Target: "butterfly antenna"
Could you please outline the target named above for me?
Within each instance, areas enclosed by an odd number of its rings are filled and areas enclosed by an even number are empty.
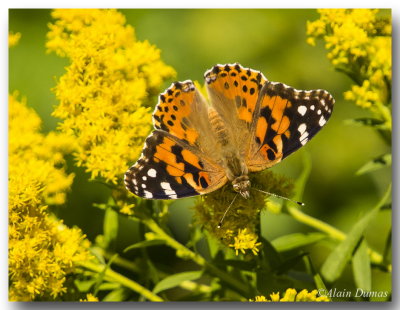
[[[267,192],[253,187],[252,189],[256,190],[265,194],[271,195],[271,196],[283,199],[297,204],[301,206],[305,206],[306,205],[302,202],[296,201],[283,196],[278,195],[273,193]]]
[[[225,211],[223,215],[220,220],[218,225],[217,228],[221,228],[225,217],[229,210],[233,204],[235,200],[236,199],[238,194],[236,194],[233,199],[229,206],[228,207]]]

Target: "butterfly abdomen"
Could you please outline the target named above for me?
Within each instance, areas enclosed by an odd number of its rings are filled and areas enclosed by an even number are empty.
[[[225,124],[218,112],[214,109],[210,107],[208,114],[209,120],[216,139],[217,139],[218,143],[223,147],[229,144],[229,135]]]
[[[226,174],[229,180],[232,180],[237,177],[247,173],[247,168],[240,155],[239,150],[232,145],[232,139],[224,121],[216,110],[210,107],[208,115],[210,124],[214,134],[217,141],[221,147],[221,152],[222,166],[226,169]]]

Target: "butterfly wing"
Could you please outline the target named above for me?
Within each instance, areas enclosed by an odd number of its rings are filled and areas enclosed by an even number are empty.
[[[165,92],[160,95],[158,103],[153,114],[153,123],[156,130],[146,140],[141,157],[125,174],[125,185],[132,192],[140,197],[152,199],[174,199],[208,193],[224,185],[227,181],[225,173],[215,160],[214,147],[215,143],[208,119],[208,109],[205,99],[195,87],[191,81],[173,83]]]
[[[211,161],[215,156],[214,151],[216,142],[214,138],[210,124],[208,120],[208,105],[205,99],[195,87],[192,81],[187,80],[183,82],[175,82],[163,93],[159,97],[159,101],[153,114],[153,123],[155,128],[169,133],[173,136],[181,140],[187,144],[196,148],[206,157]]]
[[[286,157],[307,143],[326,123],[329,119],[333,110],[334,100],[332,96],[325,90],[317,90],[305,91],[297,90],[282,83],[268,82],[262,88],[256,106],[257,114],[254,119],[249,151],[245,160],[250,171],[259,171],[272,166]]]
[[[250,144],[242,141],[248,141],[251,134],[252,123],[254,118],[254,114],[257,100],[260,90],[267,80],[261,72],[246,68],[238,64],[227,64],[225,65],[216,65],[205,73],[205,78],[208,92],[211,104],[223,119],[227,128],[230,132],[231,142],[233,147],[240,150],[242,154],[248,153],[246,149]]]
[[[152,199],[173,199],[198,195],[207,193],[215,190],[224,185],[227,181],[224,171],[198,154],[198,151],[189,145],[166,132],[159,130],[155,130],[146,140],[142,154],[138,161],[125,173],[125,185],[131,192],[140,197]]]

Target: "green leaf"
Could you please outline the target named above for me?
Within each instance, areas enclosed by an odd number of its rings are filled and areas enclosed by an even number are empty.
[[[76,279],[74,282],[74,283],[77,288],[79,292],[83,293],[88,292],[91,288],[96,282],[96,280],[87,280],[83,281]]]
[[[367,244],[365,240],[363,240],[358,247],[353,257],[352,262],[353,272],[356,286],[361,289],[365,291],[371,291],[371,270],[370,261]]]
[[[205,234],[205,239],[207,242],[208,247],[210,255],[214,260],[216,256],[217,255],[221,248],[219,243],[217,239],[212,236],[206,231],[202,232]]]
[[[104,222],[103,225],[104,237],[105,247],[109,247],[111,245],[115,244],[115,241],[117,237],[118,231],[118,213],[110,207],[105,210]]]
[[[303,196],[304,190],[307,182],[310,175],[312,166],[311,157],[308,152],[307,153],[304,149],[303,154],[303,169],[300,175],[297,179],[295,183],[295,192],[294,199],[298,201],[301,201]]]
[[[131,294],[131,292],[125,288],[119,288],[112,291],[103,298],[102,301],[109,302],[115,302],[122,301],[126,301],[127,297]]]
[[[344,120],[344,123],[347,125],[366,126],[377,128],[380,128],[385,122],[381,120],[373,118],[358,118],[356,119],[350,119]]]
[[[194,248],[195,252],[196,251],[196,247],[198,242],[204,237],[204,235],[199,227],[195,225],[191,225],[190,234],[190,238],[186,245],[186,247],[190,248]]]
[[[323,280],[319,273],[316,271],[309,255],[307,255],[303,257],[303,259],[305,264],[308,272],[312,274],[316,288],[319,290],[322,289],[325,291],[327,291],[325,284],[323,281]]]
[[[261,241],[263,246],[263,250],[260,254],[260,256],[262,260],[263,267],[267,270],[275,270],[280,266],[282,262],[280,254],[277,251],[274,247],[268,240],[261,236],[260,241]]]
[[[347,262],[349,261],[358,243],[359,243],[363,233],[368,224],[369,224],[370,220],[374,218],[380,209],[385,203],[390,196],[391,190],[391,185],[390,185],[381,200],[377,203],[375,207],[356,223],[348,234],[346,239],[341,242],[331,253],[325,261],[321,268],[321,272],[323,276],[327,281],[332,282],[339,278],[345,267]]]
[[[276,270],[277,275],[278,274],[282,274],[294,268],[298,262],[302,261],[302,258],[308,254],[303,252],[293,257],[287,259],[280,264]]]
[[[173,288],[177,286],[183,282],[188,280],[191,281],[199,279],[202,275],[203,271],[199,270],[201,271],[196,271],[184,272],[172,275],[167,277],[162,280],[154,287],[153,291],[154,295],[162,291]]]
[[[385,154],[378,157],[368,162],[361,167],[356,173],[356,175],[360,175],[373,171],[377,170],[382,168],[391,166],[392,161],[392,157],[390,153],[389,154]]]
[[[101,284],[103,284],[104,279],[107,269],[109,269],[114,259],[118,257],[118,254],[114,254],[109,260],[101,272],[97,274],[96,278],[96,282],[94,288],[94,296],[97,296],[97,294],[100,289]]]
[[[391,261],[392,249],[392,231],[391,228],[386,239],[385,246],[383,253],[383,260],[384,264],[390,264],[392,260]]]
[[[147,240],[139,242],[129,246],[122,251],[125,253],[133,249],[143,248],[145,247],[154,246],[163,245],[167,242],[163,239],[154,239],[150,240]]]
[[[291,250],[308,245],[312,244],[326,238],[326,234],[321,233],[317,232],[308,233],[307,234],[301,233],[295,233],[287,235],[282,236],[275,239],[271,242],[275,249],[280,252]]]

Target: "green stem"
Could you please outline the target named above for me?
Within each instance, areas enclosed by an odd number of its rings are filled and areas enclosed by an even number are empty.
[[[105,276],[111,281],[117,282],[126,287],[138,293],[146,298],[151,301],[160,302],[164,300],[136,282],[128,278],[123,276],[116,272],[108,268],[105,272]],[[104,265],[99,265],[93,262],[89,261],[81,262],[80,261],[79,265],[84,268],[91,270],[97,273],[103,272],[105,267]]]
[[[96,247],[96,251],[100,253],[101,255],[102,256],[108,260],[109,260],[113,257],[112,265],[113,264],[114,264],[126,269],[130,271],[138,274],[142,271],[140,267],[131,261],[128,260],[118,255],[119,256],[114,257],[115,253],[108,252],[103,249],[99,247]]]
[[[392,120],[391,111],[389,107],[380,102],[376,102],[375,106],[381,115],[384,120],[385,120],[388,127],[387,130],[392,131]]]
[[[246,296],[249,294],[249,290],[248,286],[234,278],[229,274],[221,270],[212,264],[208,262],[201,256],[193,252],[189,249],[174,239],[169,235],[151,218],[145,218],[147,219],[142,219],[143,223],[148,226],[148,228],[158,235],[158,237],[164,239],[169,246],[173,248],[177,251],[177,255],[184,258],[188,258],[192,260],[209,271],[216,276],[233,287]]]
[[[142,220],[145,225],[151,230],[158,235],[158,237],[166,241],[169,246],[177,250],[179,256],[186,257],[193,260],[194,261],[199,265],[204,267],[206,262],[204,258],[199,255],[198,255],[190,250],[180,243],[167,234],[152,218],[147,218]]]
[[[297,208],[293,206],[288,206],[287,208],[290,215],[291,215],[298,221],[309,226],[321,231],[327,234],[334,239],[342,241],[346,238],[346,234],[334,227],[322,221],[304,213]]]
[[[343,241],[347,236],[345,233],[330,225],[322,221],[304,213],[297,208],[293,206],[288,206],[287,210],[292,217],[298,221],[325,233],[332,238],[341,241]],[[379,265],[383,263],[383,256],[372,249],[368,249],[369,254],[372,262]],[[386,269],[391,270],[391,265],[388,265]]]
[[[202,284],[197,283],[193,281],[187,280],[186,280],[181,283],[178,285],[182,288],[191,291],[198,291],[202,293],[209,293],[212,291],[210,286],[209,286]],[[114,258],[112,263],[128,270],[135,273],[140,273],[141,271],[139,267],[135,264],[131,262],[131,261],[119,256],[118,256]],[[103,251],[102,255],[107,259],[109,259],[114,256],[114,254],[104,251]],[[159,271],[160,277],[163,278],[167,276],[168,276],[168,274],[161,271]]]

